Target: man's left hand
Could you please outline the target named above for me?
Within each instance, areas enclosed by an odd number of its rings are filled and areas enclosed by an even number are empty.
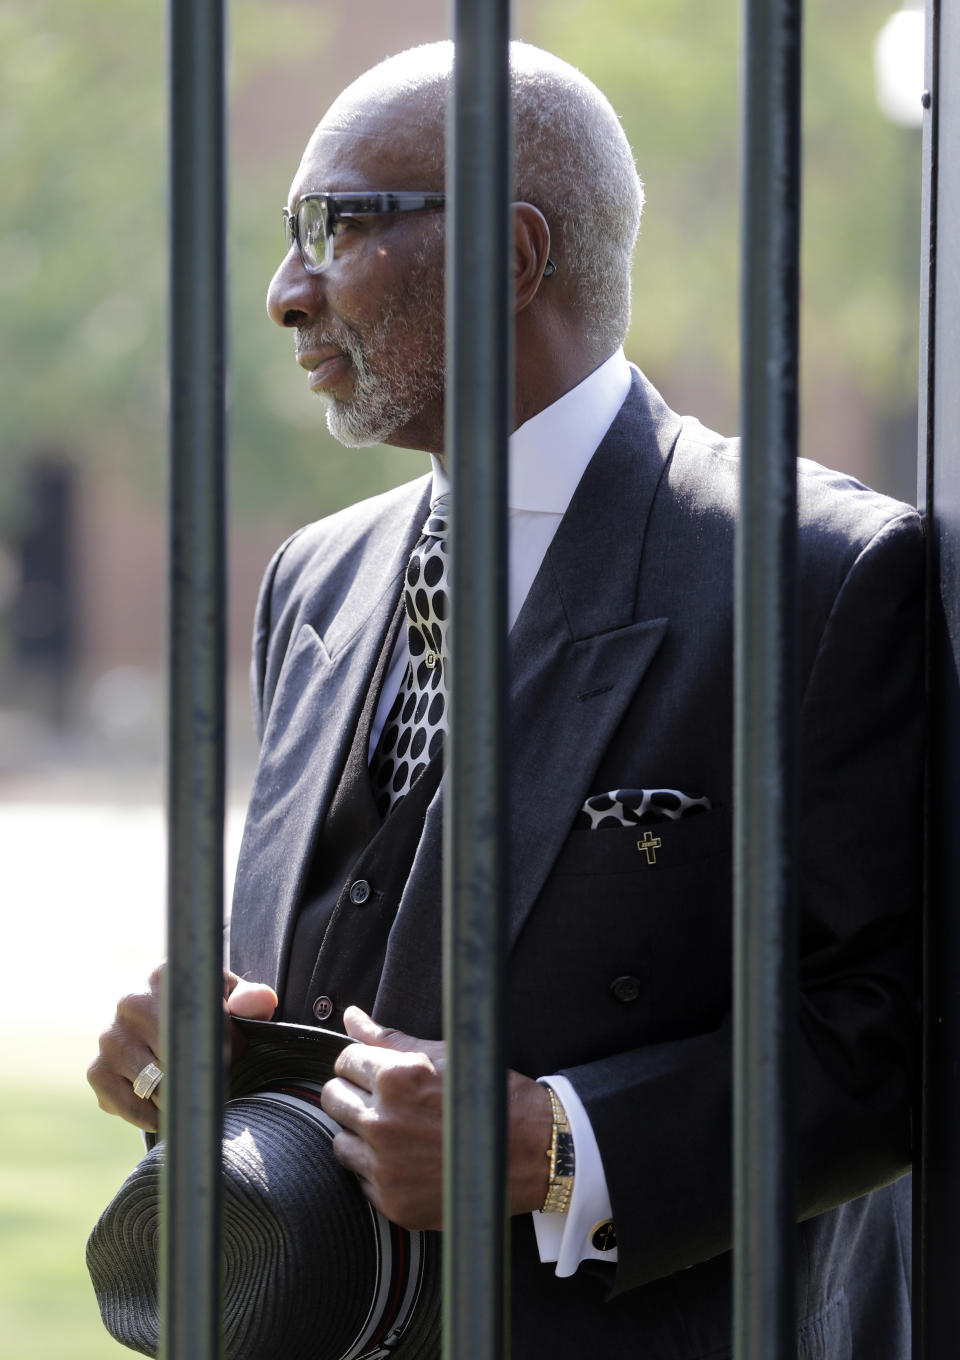
[[[357,1007],[348,1007],[343,1018],[347,1034],[357,1041],[340,1053],[335,1066],[336,1076],[324,1085],[322,1108],[343,1126],[333,1142],[338,1161],[358,1176],[366,1196],[385,1217],[410,1230],[442,1228],[442,1171],[444,1042],[421,1040],[378,1024]],[[545,1196],[548,1178],[547,1152],[552,1130],[551,1102],[545,1087],[513,1070],[508,1075],[510,1212],[518,1213],[540,1208]]]

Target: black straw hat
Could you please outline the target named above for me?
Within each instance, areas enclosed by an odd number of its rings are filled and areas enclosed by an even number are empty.
[[[225,1106],[223,1145],[223,1327],[225,1360],[435,1360],[440,1351],[440,1285],[439,1240],[435,1233],[407,1232],[383,1218],[364,1197],[354,1176],[336,1162],[331,1142],[339,1126],[320,1109],[320,1092],[340,1051],[351,1041],[343,1035],[306,1026],[235,1020],[248,1045],[231,1072],[231,1097]],[[87,1263],[105,1327],[122,1344],[145,1355],[157,1354],[159,1326],[158,1285],[160,1174],[165,1145],[159,1141],[129,1176],[95,1226],[87,1245]]]

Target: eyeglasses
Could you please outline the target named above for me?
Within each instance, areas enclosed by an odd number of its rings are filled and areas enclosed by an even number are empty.
[[[319,274],[334,261],[334,237],[341,217],[439,209],[444,207],[446,195],[408,192],[379,192],[358,194],[311,193],[301,197],[294,212],[283,209],[285,247],[287,252],[296,241],[304,268],[311,274]]]
[[[426,194],[406,191],[355,194],[311,193],[302,196],[292,213],[285,206],[282,210],[284,232],[285,252],[296,242],[304,268],[311,274],[321,274],[334,260],[334,240],[341,217],[441,209],[445,208],[445,195],[441,193]],[[556,272],[556,265],[549,258],[542,277],[549,277]]]

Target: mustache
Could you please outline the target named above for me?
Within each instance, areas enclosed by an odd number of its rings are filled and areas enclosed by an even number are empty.
[[[297,359],[304,353],[311,352],[326,348],[338,349],[354,362],[363,360],[365,356],[365,349],[360,337],[347,327],[333,329],[325,327],[321,329],[309,328],[297,329],[295,344]]]

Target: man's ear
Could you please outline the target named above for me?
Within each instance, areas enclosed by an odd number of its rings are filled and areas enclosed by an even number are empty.
[[[526,308],[537,293],[548,260],[550,248],[550,231],[542,212],[529,202],[517,202],[512,205],[514,226],[514,313],[519,312]]]

